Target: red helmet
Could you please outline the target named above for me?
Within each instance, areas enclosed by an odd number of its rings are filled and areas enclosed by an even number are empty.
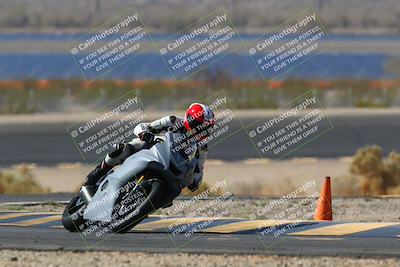
[[[189,131],[190,131],[196,128],[200,128],[199,130],[201,129],[200,126],[204,127],[204,129],[211,127],[215,124],[215,117],[213,112],[211,108],[205,105],[198,103],[194,103],[189,106],[189,107],[185,114],[184,121],[185,128]]]

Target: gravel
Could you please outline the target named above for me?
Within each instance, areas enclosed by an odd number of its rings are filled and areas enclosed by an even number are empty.
[[[361,266],[365,267],[370,266],[383,266],[392,267],[400,265],[400,258],[383,258],[379,259],[367,258],[325,257],[298,257],[276,256],[248,255],[222,255],[188,254],[184,253],[174,254],[162,254],[115,252],[88,252],[32,251],[0,250],[0,266],[14,267],[19,266],[30,266],[34,267],[39,266],[57,267],[66,266],[89,266],[93,267],[98,266],[138,266],[142,267],[165,266],[200,266],[204,267],[213,266],[313,266]]]

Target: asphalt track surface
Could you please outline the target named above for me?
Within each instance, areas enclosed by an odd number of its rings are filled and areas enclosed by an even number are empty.
[[[138,225],[136,232],[129,232],[125,234],[111,234],[98,238],[77,233],[70,233],[63,229],[59,220],[61,214],[49,213],[40,214],[32,213],[0,213],[0,248],[43,250],[69,250],[80,251],[93,250],[116,251],[155,252],[169,253],[180,252],[199,253],[250,254],[294,255],[359,256],[380,257],[391,256],[400,256],[399,249],[399,243],[400,223],[359,223],[321,222],[309,221],[294,226],[277,237],[270,234],[262,235],[259,230],[255,230],[259,221],[252,221],[237,219],[229,219],[217,220],[201,231],[205,233],[197,233],[187,236],[183,233],[174,235],[165,228],[171,222],[166,223],[155,216]],[[281,228],[288,224],[273,221],[275,225],[280,224],[277,229]]]
[[[380,114],[372,115],[368,114],[346,115],[329,115],[333,125],[333,129],[289,154],[284,158],[301,157],[334,158],[353,155],[357,149],[366,145],[376,144],[382,147],[384,154],[394,150],[400,151],[400,145],[398,141],[400,130],[400,121],[397,113],[391,114]],[[78,162],[84,162],[67,131],[68,123],[40,123],[36,124],[8,124],[0,126],[0,146],[2,150],[0,154],[0,167],[24,162],[45,165],[54,165],[59,163]],[[232,125],[233,131],[243,129],[210,148],[209,158],[231,161],[260,157],[248,135],[239,122],[235,121]],[[263,118],[259,117],[247,117],[241,119],[245,126]]]

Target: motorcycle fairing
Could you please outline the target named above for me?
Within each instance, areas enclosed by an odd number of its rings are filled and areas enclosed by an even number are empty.
[[[156,143],[149,149],[142,149],[126,159],[122,165],[113,172],[108,175],[100,184],[98,189],[84,211],[83,218],[89,221],[99,221],[109,223],[112,219],[113,208],[121,190],[129,181],[133,183],[138,174],[145,170],[149,162],[157,162],[168,168],[172,164],[182,173],[176,176],[182,186],[187,186],[193,182],[192,176],[194,167],[197,163],[197,159],[194,155],[195,151],[188,155],[188,160],[181,160],[179,154],[175,153],[171,153],[170,144],[175,136],[181,133],[167,133],[165,137],[165,142]]]

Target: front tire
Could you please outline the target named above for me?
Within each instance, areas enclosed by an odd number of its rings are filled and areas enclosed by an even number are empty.
[[[85,208],[85,204],[83,203],[78,203],[81,199],[79,195],[76,195],[67,205],[64,210],[62,217],[62,223],[65,229],[66,229],[71,232],[79,232],[85,229],[80,229],[81,225],[84,225],[85,219],[84,221],[83,216],[79,215],[81,214],[80,210]]]
[[[113,214],[115,218],[110,225],[111,231],[115,233],[125,233],[141,222],[143,219],[147,218],[149,214],[157,210],[164,194],[165,186],[163,182],[157,179],[150,179],[152,180],[145,181],[135,190],[130,192],[128,196],[131,196],[139,192],[144,193],[146,197],[143,202],[139,204],[135,209],[129,210],[123,214]],[[122,201],[121,197],[115,204],[121,205]],[[117,208],[115,212],[119,212],[121,210]]]

